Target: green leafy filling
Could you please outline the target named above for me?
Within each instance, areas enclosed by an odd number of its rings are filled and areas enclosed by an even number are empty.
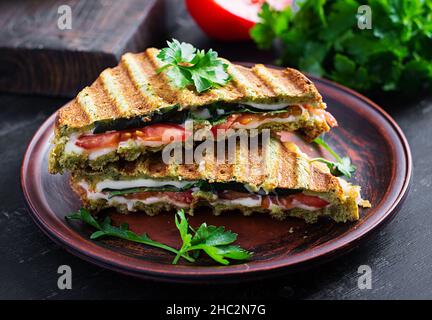
[[[103,191],[108,193],[108,198],[130,194],[145,192],[180,192],[189,190],[193,188],[198,188],[202,191],[217,194],[217,192],[228,190],[233,191],[244,193],[250,193],[252,194],[248,188],[246,188],[244,184],[236,182],[232,182],[222,183],[218,182],[214,183],[210,183],[204,180],[200,180],[189,183],[182,187],[177,187],[169,185],[157,187],[143,187],[124,189],[121,190],[105,189]],[[274,195],[285,196],[295,194],[303,191],[299,189],[287,189],[277,188],[269,194]],[[264,194],[264,192],[260,190],[256,194]]]
[[[204,107],[208,111],[211,117],[208,119],[204,119],[196,116],[194,112],[190,112],[190,118],[200,121],[208,121],[212,125],[216,125],[225,122],[228,117],[233,114],[245,113],[250,114],[261,114],[278,115],[276,114],[287,112],[289,107],[279,110],[271,110],[273,111],[265,110],[261,110],[257,108],[243,104],[235,104],[237,105],[229,104],[219,103],[215,103]]]
[[[285,112],[289,109],[289,105],[286,109],[272,111],[262,110],[243,104],[221,103],[216,103],[200,107],[194,110],[180,110],[178,105],[168,107],[160,109],[147,116],[130,118],[117,119],[110,121],[96,121],[93,133],[96,134],[114,130],[118,131],[130,129],[138,129],[152,124],[161,123],[169,123],[182,124],[189,119],[199,122],[206,122],[212,125],[216,125],[225,122],[228,117],[232,114],[239,113],[257,113],[276,114]],[[206,119],[198,115],[207,109],[211,118]],[[149,116],[152,120],[148,120]]]

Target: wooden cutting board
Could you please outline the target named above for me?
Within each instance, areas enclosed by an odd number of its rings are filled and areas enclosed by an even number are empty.
[[[76,0],[41,0],[33,1],[1,0],[0,8],[0,91],[5,92],[40,94],[71,97],[84,87],[92,83],[103,69],[116,65],[123,53],[141,51],[150,46],[159,46],[164,39],[163,0],[94,0],[90,1]]]

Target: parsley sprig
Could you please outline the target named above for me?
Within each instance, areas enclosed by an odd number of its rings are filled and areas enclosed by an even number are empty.
[[[326,164],[332,174],[336,176],[345,176],[350,179],[352,175],[356,170],[356,166],[352,165],[349,157],[341,157],[333,150],[331,148],[320,136],[313,141],[321,146],[329,152],[337,161],[331,161],[320,157],[318,158],[311,159],[311,161],[318,161]]]
[[[173,39],[171,42],[167,41],[168,47],[162,49],[156,58],[167,64],[157,70],[158,73],[165,71],[167,75],[178,88],[183,88],[189,85],[194,85],[199,94],[209,89],[225,85],[232,79],[227,72],[228,65],[222,59],[218,58],[218,53],[210,49],[206,52],[203,50],[198,50],[190,44]]]
[[[205,222],[195,231],[189,224],[182,209],[178,211],[175,218],[176,225],[179,231],[183,243],[179,251],[176,249],[164,244],[153,240],[146,234],[139,235],[130,230],[128,224],[123,224],[118,227],[112,225],[110,217],[106,217],[101,223],[97,220],[85,209],[81,209],[76,213],[66,216],[66,220],[80,220],[98,230],[91,234],[90,239],[94,240],[103,237],[114,237],[155,247],[166,250],[176,255],[172,263],[176,265],[181,257],[192,263],[199,257],[200,250],[206,253],[217,262],[226,265],[230,264],[226,258],[237,260],[245,260],[251,257],[251,253],[237,246],[231,245],[237,238],[237,234],[227,231],[222,227],[208,226]]]
[[[279,48],[279,64],[295,67],[318,76],[322,76],[343,84],[362,92],[381,92],[404,93],[417,97],[421,91],[429,93],[432,87],[432,66],[430,62],[432,57],[432,2],[421,0],[331,0],[305,0],[296,2],[296,10],[289,6],[281,11],[272,8],[268,3],[264,3],[259,14],[260,20],[251,31],[251,36],[260,48],[271,48],[274,43]],[[359,11],[361,5],[368,5],[370,12]],[[372,25],[366,28],[358,27],[369,21]]]
[[[139,235],[130,230],[128,224],[123,224],[118,227],[111,225],[111,220],[108,216],[101,222],[97,221],[86,209],[81,209],[76,213],[66,216],[66,220],[80,220],[92,226],[98,230],[91,234],[90,239],[94,240],[99,238],[108,236],[115,237],[159,248],[169,251],[175,254],[178,254],[178,250],[166,245],[153,240],[145,234]],[[196,260],[186,254],[184,254],[181,256],[190,262],[194,262]]]
[[[204,223],[195,231],[188,223],[183,210],[178,210],[175,218],[175,222],[183,242],[182,246],[173,261],[173,264],[176,264],[179,258],[183,255],[192,252],[193,257],[198,258],[201,249],[203,251],[214,260],[224,265],[228,265],[229,262],[226,258],[237,260],[245,260],[251,257],[251,253],[238,246],[230,245],[237,240],[237,234],[230,231],[225,231],[224,226],[217,227],[212,225],[208,226]]]

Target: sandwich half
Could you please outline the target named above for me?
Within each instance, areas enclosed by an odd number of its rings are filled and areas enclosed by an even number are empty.
[[[197,207],[210,207],[216,215],[224,211],[239,210],[247,216],[255,212],[267,213],[280,220],[290,216],[301,218],[310,223],[316,222],[319,217],[328,217],[337,222],[355,221],[359,219],[359,206],[370,206],[368,201],[362,200],[359,186],[353,185],[340,178],[331,175],[327,167],[321,163],[313,162],[293,143],[283,143],[275,139],[270,139],[269,143],[260,145],[254,150],[237,145],[234,162],[220,162],[215,155],[205,155],[198,164],[165,164],[160,158],[160,153],[153,153],[129,162],[125,161],[108,165],[104,169],[103,173],[95,171],[83,170],[74,171],[71,176],[71,186],[81,199],[85,207],[95,213],[107,208],[114,208],[118,211],[125,214],[136,211],[142,211],[152,216],[166,210],[182,208],[192,214]]]
[[[310,141],[337,124],[333,117],[325,110],[326,106],[313,83],[297,70],[287,68],[282,70],[269,68],[259,64],[249,68],[227,62],[229,75],[232,80],[226,85],[199,94],[192,88],[176,88],[166,74],[156,72],[163,65],[157,57],[159,49],[149,48],[144,53],[132,54],[124,54],[118,67],[106,69],[92,85],[83,89],[73,101],[59,110],[56,122],[54,144],[49,161],[49,172],[54,173],[61,173],[66,170],[79,170],[87,168],[102,170],[105,165],[122,160],[134,162],[147,151],[157,152],[171,141],[183,141],[185,137],[185,121],[190,119],[195,127],[215,132],[219,129],[257,129],[270,128],[273,132],[282,131],[299,131]]]

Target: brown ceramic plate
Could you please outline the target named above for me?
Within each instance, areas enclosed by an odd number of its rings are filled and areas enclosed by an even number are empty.
[[[221,225],[238,233],[238,244],[254,253],[253,258],[246,263],[218,266],[209,260],[203,259],[200,265],[187,264],[171,265],[172,255],[161,250],[115,239],[96,241],[88,240],[92,230],[79,222],[67,223],[64,216],[80,208],[80,203],[69,187],[67,176],[54,176],[47,173],[47,158],[53,133],[54,115],[49,118],[34,135],[23,160],[21,181],[24,194],[36,223],[48,236],[74,254],[97,265],[138,277],[169,281],[195,282],[222,281],[235,281],[266,277],[308,266],[333,257],[352,248],[368,234],[389,219],[397,210],[406,195],[411,175],[411,157],[408,144],[400,128],[382,109],[364,97],[346,88],[328,81],[312,77],[328,105],[328,109],[337,119],[340,125],[326,136],[331,145],[342,154],[348,154],[358,168],[352,181],[362,186],[364,198],[369,199],[374,207],[361,211],[361,218],[357,223],[337,224],[324,219],[311,226],[296,218],[280,222],[263,215],[244,217],[234,212],[215,217],[207,212],[200,212],[190,219],[191,225],[196,226],[205,221],[210,224]],[[140,233],[147,232],[153,239],[178,247],[180,243],[172,212],[153,217],[137,214],[126,216],[111,214],[115,223],[128,222],[132,230]],[[318,149],[299,141],[303,150],[311,155],[319,155]]]

